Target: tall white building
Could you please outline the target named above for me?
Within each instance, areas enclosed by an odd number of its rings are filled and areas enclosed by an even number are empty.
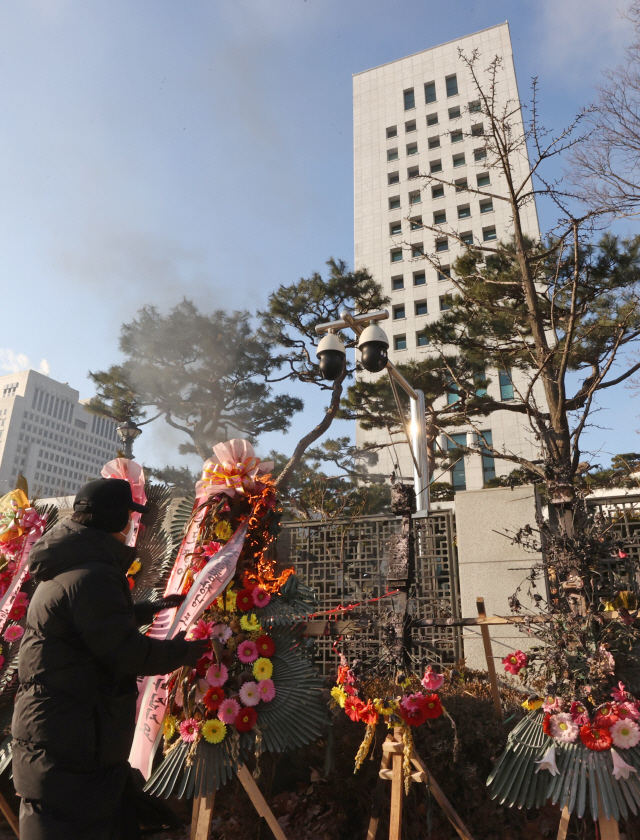
[[[21,474],[27,479],[30,495],[36,494],[40,497],[74,494],[84,482],[98,477],[105,462],[115,457],[118,446],[114,422],[105,418],[99,418],[86,411],[77,390],[32,370],[0,376],[0,493],[3,494],[15,488],[17,476]]]
[[[488,82],[486,68],[496,55],[502,57],[498,89],[499,104],[519,99],[507,22],[354,75],[354,155],[355,267],[367,267],[391,298],[391,320],[381,324],[390,338],[389,359],[398,364],[430,353],[421,330],[447,307],[446,296],[455,289],[447,275],[464,246],[445,234],[448,224],[466,241],[486,242],[508,239],[512,233],[512,222],[507,203],[483,198],[432,182],[427,188],[420,174],[430,173],[461,186],[486,187],[497,194],[505,189],[499,171],[488,166],[477,90],[458,52],[460,47],[468,57],[476,48],[481,56],[476,68],[485,90]],[[526,418],[507,412],[495,412],[480,424],[497,450],[515,452],[535,459],[539,453]],[[449,475],[458,489],[479,489],[492,476],[510,472],[515,465],[476,455],[464,457]],[[513,397],[513,384],[508,375],[491,372],[490,394],[505,401]],[[525,232],[533,238],[540,237],[535,205],[531,203],[523,212]],[[412,476],[412,464],[407,444],[396,446],[402,475]],[[389,442],[388,432],[364,432],[358,427],[356,438],[360,446],[366,441]],[[390,475],[395,457],[390,449],[382,450],[376,471]],[[516,178],[527,171],[528,161],[524,155],[514,161]],[[421,255],[433,253],[443,267],[439,272]],[[512,119],[514,133],[524,129],[517,112]],[[422,228],[423,224],[443,226],[441,235]],[[466,434],[458,435],[457,443],[465,442]]]

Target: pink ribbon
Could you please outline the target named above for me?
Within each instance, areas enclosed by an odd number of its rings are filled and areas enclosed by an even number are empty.
[[[201,480],[196,483],[196,497],[199,501],[208,496],[223,494],[233,497],[238,493],[242,494],[248,491],[259,489],[262,485],[257,480],[258,476],[267,474],[274,468],[274,461],[261,462],[255,455],[253,448],[249,442],[243,439],[233,439],[224,443],[220,443],[213,447],[214,457],[207,460],[204,465]]]
[[[143,505],[148,501],[145,492],[145,478],[143,468],[137,462],[124,458],[116,458],[106,463],[101,470],[102,477],[106,479],[114,478],[127,480],[131,486],[133,502]],[[127,541],[127,545],[135,546],[137,538],[141,516],[140,512],[134,511],[132,517],[134,528],[131,536]]]
[[[27,510],[35,512],[35,517],[31,515],[29,519],[31,529],[23,536],[23,543],[16,561],[16,572],[7,590],[0,601],[0,635],[7,623],[9,614],[22,587],[28,573],[28,562],[30,551],[37,540],[43,535],[47,520],[47,516],[40,516],[32,507]]]

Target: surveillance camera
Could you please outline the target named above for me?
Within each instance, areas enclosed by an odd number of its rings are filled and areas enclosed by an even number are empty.
[[[389,341],[384,331],[376,324],[371,324],[362,331],[359,341],[358,348],[361,352],[361,360],[364,368],[369,372],[376,373],[382,371],[386,367],[388,360],[387,352],[389,345]]]
[[[316,353],[319,359],[319,366],[324,378],[329,381],[334,381],[339,377],[343,370],[346,357],[345,347],[339,337],[333,333],[327,333],[319,343]]]

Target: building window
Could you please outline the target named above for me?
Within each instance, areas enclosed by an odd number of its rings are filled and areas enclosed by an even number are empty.
[[[407,348],[406,335],[400,335],[394,337],[394,350],[406,350]]]
[[[448,239],[442,239],[436,240],[436,251],[439,252],[448,251],[449,247],[448,243]]]
[[[417,230],[421,230],[423,226],[422,223],[422,217],[415,217],[410,220],[410,229],[413,231]]]
[[[455,186],[456,193],[458,193],[467,190],[468,186],[467,178],[458,179],[454,182]]]
[[[450,470],[451,477],[451,481],[454,491],[466,490],[466,478],[465,471],[464,456],[462,452],[458,452],[456,460]],[[455,450],[459,447],[466,447],[466,433],[450,435],[451,440],[447,440],[447,450]]]
[[[391,126],[393,127],[388,127],[386,130],[386,137],[389,139],[397,136],[397,126]]]
[[[483,481],[485,485],[491,479],[495,478],[495,463],[494,459],[489,452],[483,445],[482,452]],[[491,431],[482,431],[481,434],[482,435],[481,444],[484,442],[488,446],[493,446],[492,433]]]
[[[442,165],[440,160],[430,161],[430,173],[437,173],[442,171]]]
[[[483,239],[485,242],[495,240],[497,239],[496,228],[494,227],[487,228],[483,228]]]
[[[448,112],[450,120],[459,118],[461,115],[460,106],[455,106],[457,107],[450,108]]]
[[[465,232],[460,235],[461,240],[465,245],[469,246],[473,245],[473,236],[472,232]]]
[[[432,113],[434,114],[427,115],[426,119],[428,128],[430,126],[437,125],[438,123],[438,114],[436,113]]]
[[[415,302],[415,316],[421,316],[428,314],[427,304],[427,300],[422,300],[424,301],[419,301]]]
[[[410,110],[415,108],[415,99],[414,92],[413,88],[403,91],[404,103],[404,110]]]
[[[440,198],[444,196],[444,187],[441,185],[433,187],[432,188],[432,199],[435,199]]]
[[[422,242],[418,244],[413,244],[411,247],[411,254],[412,258],[419,258],[424,256],[423,246]]]
[[[477,183],[478,187],[482,187],[490,185],[490,175],[487,173],[483,173],[477,176]]]
[[[441,210],[433,213],[434,225],[440,225],[446,223],[446,212],[443,210]]]
[[[450,295],[443,295],[445,296],[440,296],[439,301],[440,307],[440,311],[446,311],[452,308],[452,299]]]
[[[449,266],[441,266],[437,273],[437,279],[440,281],[451,280],[451,270]]]
[[[392,263],[403,261],[403,255],[401,249],[395,249],[391,251],[390,259]]]
[[[470,113],[476,113],[481,111],[481,104],[479,100],[474,100],[476,101],[469,102],[468,107]]]
[[[408,133],[415,131],[416,131],[416,120],[412,120],[410,121],[405,122],[405,132]]]
[[[405,305],[401,304],[393,307],[393,316],[394,320],[400,320],[405,319],[406,315],[405,309]]]
[[[416,346],[421,347],[427,346],[429,342],[427,336],[424,332],[416,332]]]
[[[466,163],[464,154],[461,154],[453,156],[453,164],[454,168],[463,166]]]
[[[407,176],[409,180],[414,179],[418,177],[419,175],[419,168],[417,167],[412,167],[407,170]]]
[[[472,126],[471,134],[474,137],[484,136],[484,131],[483,124],[479,123]]]
[[[393,291],[396,291],[404,289],[404,280],[402,276],[397,276],[391,278],[392,287]]]
[[[499,379],[501,400],[507,401],[514,399],[514,390],[510,372],[502,370],[503,371],[499,371]]]
[[[477,388],[475,393],[477,397],[483,397],[487,395],[487,390],[486,385],[482,384],[479,388]],[[486,383],[486,375],[485,371],[480,373],[475,376],[479,380],[483,383]]]
[[[457,143],[462,141],[463,139],[463,132],[461,131],[451,132],[451,142],[453,143]]]
[[[486,160],[487,156],[486,148],[474,149],[474,160],[479,161]]]
[[[399,149],[395,148],[387,151],[387,160],[390,161],[398,160],[399,155],[398,154],[398,150]]]
[[[440,140],[439,136],[435,136],[428,139],[428,143],[429,149],[432,149],[440,147]]]
[[[425,100],[426,104],[428,104],[436,101],[436,93],[435,82],[431,82],[425,83],[424,87],[425,93]]]
[[[417,143],[413,143],[406,146],[406,152],[407,156],[409,156],[414,155],[418,153],[418,147]]]
[[[398,184],[400,180],[399,176],[399,172],[393,172],[388,174],[388,183],[389,185]]]
[[[395,235],[400,235],[401,233],[401,222],[395,222],[390,224],[390,235],[394,236]]]
[[[458,394],[459,389],[457,383],[451,381],[447,384],[450,390],[447,393],[447,404],[452,405],[458,402],[460,398],[459,393]],[[466,435],[465,440],[463,445],[466,445]]]
[[[492,199],[488,199],[480,202],[480,214],[492,212],[494,208],[493,207]]]
[[[426,277],[425,272],[418,272],[413,274],[413,282],[414,286],[421,286],[426,284]]]
[[[454,96],[458,94],[457,76],[455,75],[450,76],[445,79],[447,96],[448,97]]]
[[[469,218],[471,215],[470,205],[465,205],[457,207],[458,213],[458,218],[460,219]]]
[[[416,191],[409,194],[409,204],[412,205],[416,204],[421,203],[421,193],[420,191]]]
[[[396,196],[389,199],[389,209],[391,210],[400,208],[401,205],[399,196]]]

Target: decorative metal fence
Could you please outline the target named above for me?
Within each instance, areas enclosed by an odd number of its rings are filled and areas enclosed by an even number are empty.
[[[320,522],[285,523],[277,544],[280,559],[294,566],[298,575],[318,593],[321,612],[352,604],[362,604],[347,613],[336,613],[332,618],[352,620],[353,632],[349,647],[358,657],[369,660],[379,654],[381,648],[380,627],[388,611],[398,609],[397,598],[386,596],[389,567],[389,545],[391,536],[400,530],[401,518],[378,516]],[[428,517],[417,516],[412,519],[415,553],[414,580],[406,610],[412,618],[459,618],[460,610],[453,512],[447,510],[431,512]],[[415,628],[412,632],[412,655],[439,662],[454,663],[463,655],[460,627]],[[315,649],[317,667],[326,674],[335,669],[337,661],[333,648],[335,641],[335,623],[329,615],[327,619],[327,635],[317,637]]]
[[[626,581],[627,589],[640,596],[640,579],[637,571],[640,566],[640,493],[621,496],[595,496],[586,499],[589,512],[603,519],[607,526],[607,533],[618,542],[624,556],[618,557],[613,556],[609,561],[601,561],[602,573],[609,576],[609,586],[613,590],[615,581]]]

